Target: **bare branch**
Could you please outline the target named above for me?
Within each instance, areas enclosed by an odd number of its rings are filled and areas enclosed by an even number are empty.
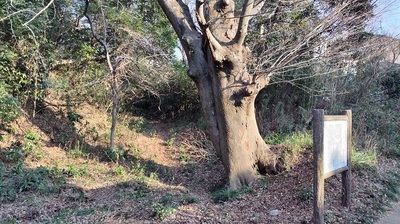
[[[253,9],[252,11],[252,15],[256,15],[260,13],[261,10],[265,3],[265,1],[263,0],[257,3],[256,4]]]
[[[91,31],[93,36],[99,44],[103,47],[106,54],[108,69],[109,67],[110,72],[113,72],[114,70],[112,65],[111,64],[110,60],[109,51],[106,42],[106,32],[104,31],[103,41],[101,38],[100,40],[100,38],[94,29],[91,19],[88,14],[90,1],[89,0],[85,0],[85,7],[84,11],[82,15],[87,18],[90,28]],[[102,9],[100,6],[100,10],[102,11],[103,21],[104,19],[104,14]],[[79,26],[79,19],[77,22]]]
[[[287,71],[293,65],[298,65],[295,61],[303,57],[322,58],[316,52],[310,53],[314,50],[328,45],[353,34],[359,32],[360,29],[353,25],[359,22],[365,20],[363,13],[353,13],[350,11],[357,6],[355,2],[345,1],[336,6],[334,10],[327,11],[318,23],[309,25],[310,29],[306,32],[302,33],[295,33],[291,29],[288,22],[288,28],[276,28],[268,30],[264,36],[263,32],[261,37],[267,41],[268,37],[274,37],[274,35],[283,35],[281,40],[276,44],[258,44],[256,51],[263,52],[255,58],[254,71],[256,75],[268,76],[270,77],[274,74],[278,74],[282,71]],[[331,57],[331,60],[340,60],[334,58],[345,57],[350,57],[351,52],[341,52],[334,55],[324,56],[325,57]],[[289,12],[281,11],[286,6],[282,5],[279,13],[282,15]],[[270,8],[276,7],[271,5]],[[267,21],[268,24],[268,16]]]
[[[55,0],[50,0],[50,2],[41,10],[33,17],[28,21],[23,24],[25,26],[35,19],[35,18],[44,12],[54,1]]]
[[[240,19],[237,32],[235,38],[234,38],[239,46],[242,46],[244,42],[245,38],[247,34],[248,24],[251,18],[253,18],[249,15],[252,15],[254,2],[253,0],[245,0]]]
[[[0,23],[1,22],[17,14],[25,12],[29,12],[33,14],[34,14],[36,13],[32,10],[28,9],[22,9],[24,10],[20,10],[12,13],[0,19]]]

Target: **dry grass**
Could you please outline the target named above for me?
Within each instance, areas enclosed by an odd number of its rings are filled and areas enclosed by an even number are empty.
[[[212,150],[211,144],[197,124],[186,121],[171,123],[152,122],[128,116],[122,116],[118,127],[117,144],[121,148],[111,153],[118,153],[117,159],[110,160],[110,151],[106,155],[107,149],[109,120],[106,114],[88,105],[84,105],[74,112],[83,117],[72,125],[66,116],[67,112],[66,108],[48,107],[34,118],[23,117],[13,127],[13,133],[2,133],[5,138],[1,142],[1,159],[5,158],[7,147],[16,142],[23,142],[27,129],[41,135],[41,147],[24,158],[25,172],[38,170],[40,166],[55,172],[47,177],[54,182],[55,174],[65,177],[66,183],[55,184],[53,191],[33,188],[17,192],[14,199],[0,203],[0,223],[179,223],[311,223],[312,213],[312,199],[310,191],[312,180],[312,154],[309,148],[300,147],[294,151],[292,168],[276,176],[260,177],[259,184],[249,191],[244,191],[233,198],[224,202],[214,202],[213,192],[223,191],[225,174],[222,167]],[[326,180],[326,223],[372,223],[390,199],[389,194],[385,189],[396,179],[384,179],[386,173],[400,169],[399,160],[378,157],[377,170],[359,168],[353,172],[353,189],[352,210],[340,206],[340,178],[336,176]],[[9,186],[7,181],[18,176],[11,173],[17,163],[5,161],[2,178],[3,190]],[[273,210],[279,210],[279,215],[273,216],[268,213]]]

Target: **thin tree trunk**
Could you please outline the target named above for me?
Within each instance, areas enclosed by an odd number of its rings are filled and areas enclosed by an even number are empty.
[[[107,45],[107,33],[106,31],[107,25],[104,13],[100,3],[99,2],[102,17],[101,18],[103,22],[103,34],[102,39],[98,36],[94,29],[93,24],[88,14],[90,1],[89,0],[85,0],[85,7],[84,11],[82,15],[86,17],[90,27],[92,33],[97,42],[103,47],[106,55],[106,60],[110,76],[111,95],[112,103],[112,109],[111,113],[112,121],[110,131],[110,149],[115,149],[115,137],[117,121],[119,99],[118,98],[118,79],[117,74],[113,66],[111,61],[109,49]],[[76,20],[80,22],[80,19]]]
[[[117,79],[115,72],[114,70],[111,75],[112,80],[111,80],[112,100],[112,106],[111,117],[112,119],[110,133],[110,149],[115,149],[115,137],[117,121],[118,111],[118,106],[119,101],[117,87],[118,84],[116,79]]]

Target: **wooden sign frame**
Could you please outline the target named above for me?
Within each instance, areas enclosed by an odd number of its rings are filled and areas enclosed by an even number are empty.
[[[342,181],[342,205],[346,207],[350,207],[351,195],[351,160],[350,156],[351,148],[352,118],[352,113],[350,109],[343,112],[343,115],[334,115],[324,116],[324,110],[316,109],[313,112],[313,135],[314,163],[313,161],[314,169],[313,185],[314,195],[314,213],[313,215],[314,223],[319,224],[324,224],[324,179],[328,178],[333,175],[341,173]],[[345,134],[347,139],[344,139],[346,147],[346,151],[347,157],[344,165],[327,172],[324,171],[324,147],[324,125],[331,121],[346,121],[347,123],[346,133]],[[330,144],[330,142],[325,142],[325,144]],[[340,161],[343,165],[343,161]]]

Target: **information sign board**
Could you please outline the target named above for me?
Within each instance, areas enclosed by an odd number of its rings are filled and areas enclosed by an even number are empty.
[[[347,159],[348,153],[347,143],[348,131],[348,126],[346,116],[339,117],[335,120],[328,116],[325,116],[324,124],[323,141],[323,156],[324,174],[331,173],[347,166],[348,158]],[[344,118],[345,119],[339,119]]]
[[[316,224],[324,224],[324,179],[328,178],[333,175],[341,173],[342,179],[342,204],[347,207],[350,207],[351,197],[351,172],[350,153],[352,126],[352,114],[350,110],[344,111],[343,115],[325,115],[324,110],[316,109],[313,112],[313,145],[314,151],[313,155],[314,159],[313,163],[314,167],[313,187],[314,207],[313,222]]]

